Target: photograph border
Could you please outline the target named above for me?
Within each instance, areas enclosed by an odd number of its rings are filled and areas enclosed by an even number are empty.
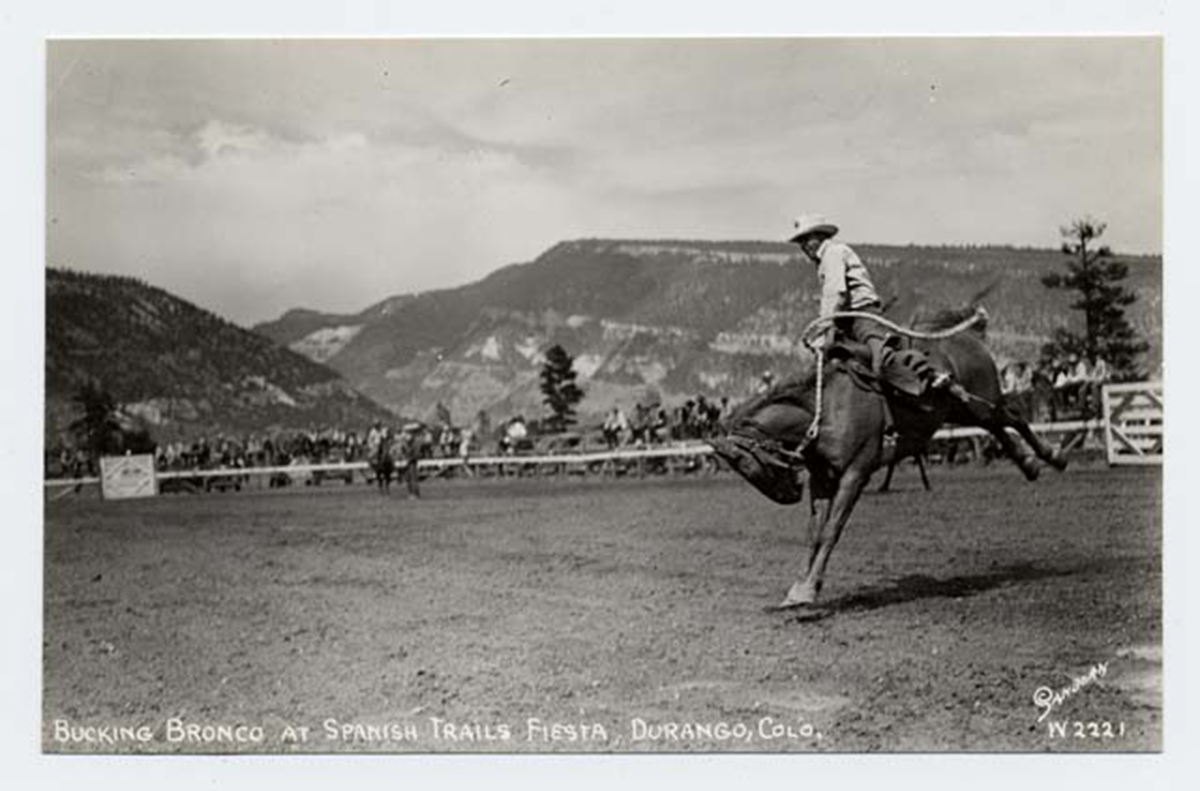
[[[1194,634],[1184,623],[1196,593],[1187,561],[1195,547],[1179,492],[1186,492],[1196,418],[1181,411],[1170,414],[1171,462],[1164,466],[1164,752],[1160,755],[811,755],[581,756],[503,755],[172,757],[57,756],[40,754],[42,535],[40,462],[44,344],[44,287],[45,37],[220,37],[571,36],[1015,35],[1080,33],[1081,20],[1088,35],[1164,34],[1164,358],[1179,365],[1163,364],[1174,402],[1188,405],[1197,380],[1168,338],[1190,338],[1196,311],[1182,302],[1198,278],[1186,258],[1189,211],[1198,199],[1195,154],[1186,141],[1197,139],[1196,111],[1186,96],[1197,75],[1196,12],[1182,4],[1150,3],[1141,11],[1119,2],[1071,2],[1058,7],[1022,0],[967,11],[945,3],[841,3],[818,9],[795,9],[784,3],[742,3],[735,9],[672,3],[607,3],[567,11],[552,3],[466,4],[473,14],[450,2],[419,10],[358,1],[337,12],[307,2],[297,7],[275,0],[254,5],[222,1],[165,12],[154,3],[48,3],[37,10],[8,12],[5,70],[16,85],[17,122],[6,125],[2,150],[16,176],[5,192],[6,289],[4,367],[18,384],[4,396],[8,453],[3,455],[5,496],[17,515],[6,534],[4,613],[17,649],[0,661],[9,708],[3,719],[5,754],[26,780],[60,786],[209,787],[214,780],[238,784],[285,782],[296,788],[326,787],[333,782],[473,783],[550,787],[559,783],[606,788],[633,772],[639,781],[700,783],[708,787],[746,782],[746,772],[761,781],[916,787],[969,782],[984,789],[1055,779],[1100,788],[1181,777],[1197,765],[1188,746],[1196,743],[1196,684],[1185,677],[1197,654]]]

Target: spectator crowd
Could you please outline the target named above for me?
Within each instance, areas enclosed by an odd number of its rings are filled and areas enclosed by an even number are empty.
[[[154,452],[157,470],[166,471],[283,467],[288,465],[373,461],[382,443],[396,455],[413,453],[420,458],[464,458],[474,454],[497,452],[504,456],[532,452],[542,427],[519,415],[501,423],[489,436],[473,428],[427,425],[409,420],[394,427],[378,423],[362,432],[335,427],[309,430],[282,430],[241,434],[217,432],[186,440],[159,442]],[[709,438],[719,432],[719,424],[732,410],[728,396],[717,400],[698,395],[671,409],[656,402],[635,404],[628,413],[619,406],[611,408],[601,424],[579,429],[571,435],[584,445],[589,435],[608,448],[642,447]],[[98,475],[98,462],[79,447],[62,445],[46,450],[46,473],[48,477],[81,477]]]
[[[709,438],[717,434],[721,423],[731,412],[730,400],[726,395],[717,402],[698,394],[672,410],[662,405],[637,403],[629,416],[618,406],[613,408],[605,418],[601,431],[607,447],[613,449],[626,445],[645,447],[671,441],[677,442]]]
[[[1106,360],[1100,357],[1093,360],[1074,354],[1056,364],[1044,364],[1036,367],[1027,362],[1017,361],[1006,365],[1002,371],[1002,389],[1006,397],[1020,408],[1026,419],[1054,421],[1070,417],[1089,418],[1099,416],[1102,386],[1112,380],[1112,373]]]

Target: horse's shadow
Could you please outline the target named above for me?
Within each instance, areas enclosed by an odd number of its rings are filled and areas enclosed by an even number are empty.
[[[1096,563],[1086,563],[1069,567],[1039,567],[1029,563],[1016,563],[978,573],[955,576],[941,579],[921,574],[903,576],[887,584],[858,590],[818,605],[792,611],[788,623],[810,623],[824,620],[838,614],[870,611],[923,599],[938,598],[966,598],[1011,584],[1067,576],[1086,571],[1098,570]]]

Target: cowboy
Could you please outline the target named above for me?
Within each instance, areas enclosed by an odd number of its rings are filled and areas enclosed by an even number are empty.
[[[789,241],[800,246],[808,257],[816,264],[821,293],[819,318],[826,318],[836,313],[848,311],[881,315],[881,302],[867,270],[860,259],[849,246],[833,239],[840,229],[820,215],[807,214],[796,217],[794,231]],[[878,376],[882,372],[885,348],[891,336],[882,323],[865,318],[837,318],[834,326],[844,338],[866,344],[871,351],[872,371]],[[818,352],[825,346],[825,338],[823,334],[814,341]]]

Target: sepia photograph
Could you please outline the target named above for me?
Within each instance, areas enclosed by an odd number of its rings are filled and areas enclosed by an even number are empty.
[[[1164,749],[1164,107],[1164,38],[1130,35],[243,38],[59,37],[45,41],[44,376],[42,446],[40,751],[47,754],[836,753],[1158,753]]]

